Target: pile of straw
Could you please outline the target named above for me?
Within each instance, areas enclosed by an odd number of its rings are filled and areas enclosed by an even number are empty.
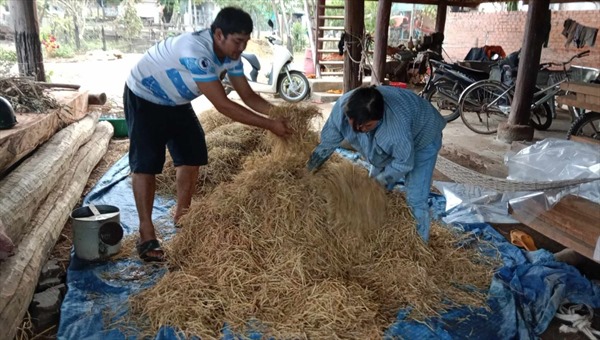
[[[434,224],[429,247],[416,234],[414,221],[401,193],[387,193],[369,178],[365,170],[334,156],[317,174],[309,174],[304,167],[314,143],[314,135],[308,132],[308,123],[318,111],[312,107],[286,106],[274,114],[289,117],[294,127],[302,127],[289,142],[272,138],[272,152],[255,153],[248,157],[241,170],[231,181],[222,183],[206,196],[193,202],[189,212],[180,222],[184,226],[166,247],[171,270],[153,287],[132,298],[132,308],[135,314],[147,318],[148,332],[153,335],[161,326],[168,325],[204,339],[219,338],[224,322],[239,335],[253,330],[277,338],[336,338],[369,339],[380,337],[401,308],[412,307],[412,317],[421,319],[457,305],[484,306],[484,291],[489,287],[493,266],[473,250],[457,247],[457,237],[447,229]]]
[[[56,109],[60,107],[60,105],[56,99],[47,94],[44,87],[33,80],[28,78],[18,77],[11,77],[7,78],[0,78],[0,96],[5,97],[11,104],[15,112],[20,113],[45,113],[52,109]]]
[[[232,119],[224,115],[218,111],[214,108],[204,111],[199,114],[199,120],[203,128],[205,133],[209,132],[220,126],[235,122]]]
[[[243,163],[243,159],[255,150],[264,148],[263,143],[265,132],[260,129],[234,122],[235,123],[222,122],[226,125],[214,126],[206,135],[206,140],[209,164],[206,166],[201,167],[196,190],[198,194],[210,192],[217,185],[225,181],[229,181],[236,174],[240,171]],[[175,195],[176,168],[174,166],[173,161],[169,153],[167,152],[165,165],[162,173],[157,176],[157,191],[162,194],[171,195]]]

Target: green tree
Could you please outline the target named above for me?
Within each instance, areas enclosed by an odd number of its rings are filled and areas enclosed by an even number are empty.
[[[89,0],[45,0],[44,4],[44,8],[46,8],[50,5],[56,5],[61,8],[65,11],[66,17],[70,18],[72,22],[73,36],[76,48],[78,51],[81,47],[81,39],[85,33],[86,23],[86,12],[89,6],[90,2]]]
[[[139,36],[142,30],[143,26],[142,20],[138,15],[134,5],[134,0],[126,0],[125,9],[123,15],[118,18],[116,22],[119,28],[120,34],[129,44],[130,51],[133,47],[133,40]]]

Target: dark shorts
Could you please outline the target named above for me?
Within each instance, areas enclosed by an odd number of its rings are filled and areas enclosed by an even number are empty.
[[[165,106],[152,103],[137,96],[125,85],[123,100],[130,141],[129,160],[131,171],[135,173],[158,174],[162,172],[167,146],[175,166],[185,165],[194,166],[206,165],[208,160],[206,144],[204,132],[194,111],[191,104],[175,106]]]

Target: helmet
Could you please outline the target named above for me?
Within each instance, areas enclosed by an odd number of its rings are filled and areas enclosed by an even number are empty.
[[[0,129],[9,129],[13,127],[17,123],[15,114],[13,109],[9,101],[3,97],[0,97]]]

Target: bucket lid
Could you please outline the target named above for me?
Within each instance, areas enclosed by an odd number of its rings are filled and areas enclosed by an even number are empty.
[[[123,237],[123,229],[119,223],[115,222],[107,222],[102,225],[99,229],[99,237],[102,242],[110,246],[117,245]]]

